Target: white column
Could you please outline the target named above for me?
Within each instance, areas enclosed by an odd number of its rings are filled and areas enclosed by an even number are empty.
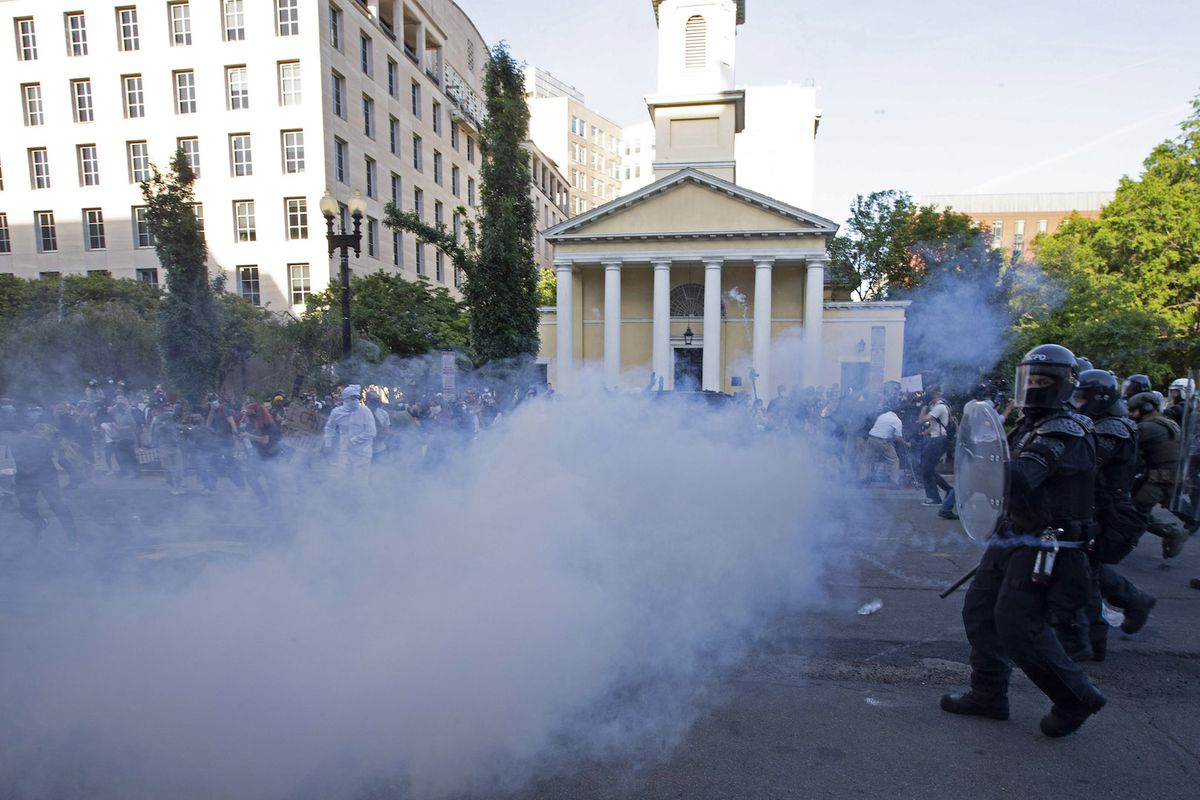
[[[770,379],[770,353],[772,302],[772,271],[774,259],[770,257],[758,257],[754,259],[755,265],[755,280],[752,357],[754,370],[757,374],[757,382],[758,396],[767,402],[774,396]]]
[[[620,259],[602,261],[605,271],[604,332],[604,380],[607,388],[614,389],[619,386],[621,362],[621,271],[622,263]]]
[[[824,289],[824,271],[827,261],[823,259],[808,259],[805,287],[804,322],[804,383],[809,386],[823,386],[821,365],[822,361],[822,340]]]
[[[572,261],[554,261],[557,285],[556,304],[556,381],[558,390],[564,390],[570,382],[573,359],[573,290]]]
[[[653,271],[652,364],[652,368],[657,378],[664,378],[665,385],[669,385],[665,378],[670,371],[671,358],[670,343],[670,275],[671,261],[667,259],[652,260]]]
[[[703,390],[720,391],[721,385],[720,343],[721,333],[721,270],[723,258],[707,258],[703,260],[705,271],[702,386]]]

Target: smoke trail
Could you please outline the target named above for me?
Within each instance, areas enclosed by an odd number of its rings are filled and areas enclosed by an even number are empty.
[[[820,522],[837,497],[819,476],[820,461],[794,442],[750,437],[740,414],[706,414],[660,399],[616,397],[526,405],[439,470],[398,474],[378,469],[369,484],[354,486],[295,469],[282,482],[294,488],[278,512],[251,517],[250,556],[210,561],[204,568],[101,569],[99,555],[73,561],[56,556],[7,565],[0,606],[0,776],[10,797],[338,798],[374,796],[422,798],[517,788],[534,773],[566,768],[581,758],[663,751],[679,740],[694,717],[719,700],[714,682],[779,612],[822,601],[819,579],[845,552],[835,531]],[[156,534],[164,540],[231,538],[201,505]],[[130,543],[112,535],[96,547],[101,553]]]

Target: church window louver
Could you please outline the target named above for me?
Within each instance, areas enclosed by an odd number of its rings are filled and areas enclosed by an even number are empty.
[[[689,18],[685,25],[684,60],[686,69],[704,69],[706,59],[706,22],[703,16],[696,15]]]

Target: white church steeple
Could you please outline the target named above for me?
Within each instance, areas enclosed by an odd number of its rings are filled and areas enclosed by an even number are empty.
[[[655,178],[660,178],[686,167],[692,167],[735,182],[734,137],[744,126],[744,92],[735,89],[736,28],[745,21],[745,0],[652,0],[658,26],[658,78],[656,94],[646,98],[655,126],[656,145]]]

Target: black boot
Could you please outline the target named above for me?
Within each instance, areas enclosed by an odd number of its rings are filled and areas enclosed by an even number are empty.
[[[954,714],[979,716],[1004,721],[1009,719],[1009,705],[1006,695],[988,696],[978,694],[972,690],[967,692],[942,695],[940,705],[941,709]]]
[[[1107,627],[1103,628],[1100,635],[1095,635],[1094,625],[1090,642],[1090,646],[1092,651],[1092,660],[1096,662],[1102,662],[1105,660],[1107,651]]]
[[[1143,628],[1147,621],[1151,611],[1156,606],[1156,597],[1146,595],[1124,610],[1124,620],[1120,626],[1122,631],[1127,634],[1134,634]]]
[[[1097,690],[1093,687],[1089,687],[1089,694],[1076,708],[1066,709],[1056,704],[1052,708],[1050,712],[1041,719],[1040,726],[1041,732],[1048,737],[1055,738],[1066,736],[1078,730],[1089,716],[1098,712],[1106,703],[1106,698]]]

